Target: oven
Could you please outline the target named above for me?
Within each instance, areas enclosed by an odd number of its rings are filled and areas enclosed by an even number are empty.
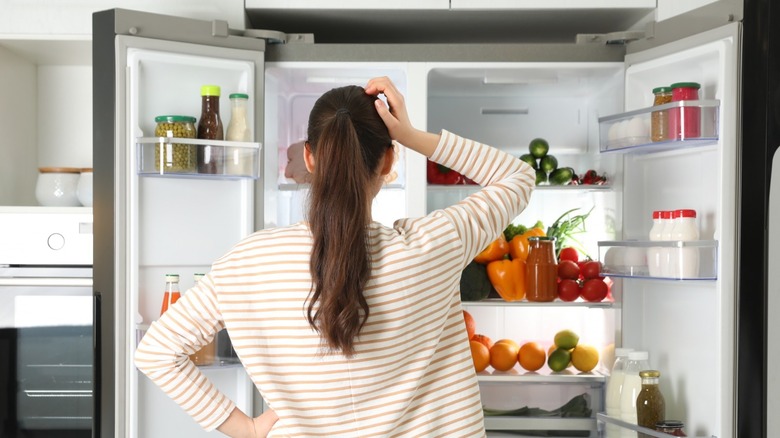
[[[92,213],[90,208],[38,207],[1,207],[0,212],[0,437],[17,438],[47,437],[54,438],[87,437],[92,436],[95,353],[94,342],[94,305],[92,287]]]

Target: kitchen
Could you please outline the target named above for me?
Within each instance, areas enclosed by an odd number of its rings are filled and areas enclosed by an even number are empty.
[[[18,9],[20,19],[10,20],[13,13],[5,14],[2,39],[4,49],[2,56],[9,61],[2,64],[14,67],[12,77],[22,86],[4,90],[3,102],[15,102],[11,107],[3,105],[3,111],[9,113],[1,122],[8,125],[4,131],[11,133],[13,140],[5,145],[30,145],[25,148],[5,146],[8,155],[14,158],[12,167],[7,160],[0,176],[7,191],[0,200],[0,204],[13,207],[37,205],[34,192],[37,177],[36,168],[55,165],[82,168],[92,167],[91,155],[83,153],[85,144],[91,143],[94,139],[80,137],[92,131],[91,121],[92,69],[91,48],[91,18],[84,18],[93,11],[66,9],[57,13],[21,6],[12,6]],[[142,7],[136,4],[116,6],[208,20],[219,18],[226,19],[232,28],[242,28],[244,4],[232,5],[220,11],[208,2],[188,5],[186,11],[175,10],[175,6]],[[413,116],[423,125],[432,125],[431,114],[426,115],[424,108],[430,104],[422,100],[410,105],[415,94],[411,87],[417,87],[417,99],[423,99],[425,83],[408,79],[410,106],[417,109]],[[666,18],[679,12],[679,2],[659,2],[656,11],[650,9],[624,14],[640,22],[649,16]],[[422,61],[434,59],[422,49],[417,53],[390,50],[381,57],[383,61]],[[522,61],[533,59],[545,60],[543,55],[536,54],[534,58],[520,50],[514,54],[508,49],[503,53],[482,53],[483,59],[491,62],[517,57]],[[261,16],[268,16],[281,25],[286,23],[285,10],[274,10],[269,5]],[[407,177],[407,190],[425,192],[424,180]],[[425,14],[401,10],[387,15],[395,19],[390,24],[402,19]],[[420,175],[424,174],[424,165],[407,157],[407,176],[416,168]],[[420,211],[426,208],[421,199],[409,199],[406,208],[410,211]],[[257,214],[257,218],[266,218],[265,223],[277,221],[279,212],[268,211]],[[349,61],[368,60],[379,55],[357,51]],[[565,48],[554,57],[576,59],[576,47],[570,47],[568,55]],[[316,22],[306,22],[307,15],[304,8],[297,17],[305,24],[310,25],[317,36]],[[275,76],[280,86],[284,85],[284,70],[276,70]],[[306,52],[307,46],[291,47],[288,56],[295,58],[294,49]],[[578,11],[586,18],[599,16],[593,10]],[[490,141],[492,133],[478,133],[473,136]],[[390,25],[382,35],[394,35],[399,33]],[[610,48],[592,49],[596,52],[603,51],[605,59],[609,59]],[[614,27],[605,27],[592,33],[606,33],[615,31]],[[52,60],[28,61],[35,56],[49,56]],[[521,6],[513,18],[519,20],[525,15]],[[24,19],[33,17],[33,26],[23,27]],[[561,14],[554,3],[547,12]],[[568,26],[566,19],[554,22],[560,27]],[[59,30],[61,35],[52,35],[44,29]],[[40,34],[28,34],[37,24]],[[433,19],[442,14],[430,13],[428,23]],[[434,41],[442,35],[424,35]],[[448,69],[440,69],[432,73],[447,74]],[[18,52],[26,54],[29,58],[19,59]],[[274,157],[266,155],[265,160],[270,164]],[[662,39],[663,32],[656,32],[656,39]],[[269,188],[274,182],[266,180],[264,184]],[[417,1],[412,7],[426,7]],[[22,133],[34,133],[35,140]],[[74,116],[75,120],[67,119],[64,115]],[[280,196],[294,195],[283,191]],[[64,131],[74,135],[61,136]],[[413,72],[404,74],[412,79]],[[478,38],[478,32],[468,38]],[[492,16],[513,14],[498,14],[494,11]],[[555,28],[553,24],[545,24],[549,28]],[[616,30],[627,30],[626,25]],[[83,152],[62,153],[70,150]],[[291,33],[297,30],[282,29]],[[46,160],[59,161],[47,164]],[[610,78],[608,71],[603,78]],[[283,205],[283,198],[276,205]],[[632,104],[636,109],[642,105]],[[322,38],[317,42],[328,42]],[[536,35],[542,35],[537,28]],[[29,96],[36,96],[34,102]]]

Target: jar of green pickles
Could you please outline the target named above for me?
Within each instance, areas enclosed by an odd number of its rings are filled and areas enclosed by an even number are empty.
[[[195,171],[197,167],[197,146],[195,145],[176,143],[169,143],[165,141],[157,141],[155,148],[155,170],[161,170],[160,166],[161,160],[163,164],[162,168],[163,172],[177,172],[182,173]],[[155,118],[156,125],[155,132],[155,137],[196,138],[197,132],[195,125],[196,117],[175,115],[162,115]]]

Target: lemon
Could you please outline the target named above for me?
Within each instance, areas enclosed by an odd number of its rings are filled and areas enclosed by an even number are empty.
[[[560,331],[555,335],[554,339],[554,343],[558,348],[563,349],[569,350],[575,348],[579,341],[579,336],[571,330],[566,329]]]
[[[583,344],[579,344],[571,351],[571,362],[576,369],[582,372],[588,372],[593,370],[599,363],[599,354],[596,348],[590,345]]]
[[[551,353],[548,358],[547,363],[550,369],[555,372],[559,372],[564,370],[568,367],[571,360],[571,354],[568,350],[564,349],[558,348]]]

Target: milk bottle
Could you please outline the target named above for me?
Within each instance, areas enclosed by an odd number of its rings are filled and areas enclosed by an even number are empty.
[[[697,278],[699,270],[699,249],[696,247],[681,247],[675,250],[670,258],[673,266],[672,271],[672,276],[676,278]],[[675,241],[694,241],[699,239],[699,235],[698,228],[696,224],[696,211],[691,209],[674,210],[674,225],[671,232],[671,239]]]
[[[662,274],[661,268],[662,264],[663,247],[651,247],[647,249],[647,256],[648,274],[652,277],[660,277]],[[668,219],[664,219],[662,216],[663,213],[669,213],[662,211],[654,211],[652,215],[653,221],[653,225],[649,233],[649,241],[658,241],[662,240],[662,233]]]
[[[650,354],[645,351],[634,351],[629,353],[620,398],[620,419],[631,424],[637,424],[636,399],[642,388],[642,382],[639,371],[650,369],[648,359]],[[622,438],[634,438],[637,436],[635,431],[625,429],[621,429],[620,434]]]
[[[625,375],[625,369],[627,362],[629,353],[634,349],[626,348],[615,348],[615,358],[606,386],[605,406],[607,415],[614,418],[620,418],[620,409],[621,393]],[[615,438],[620,436],[619,427],[612,424],[606,424],[606,438]]]

